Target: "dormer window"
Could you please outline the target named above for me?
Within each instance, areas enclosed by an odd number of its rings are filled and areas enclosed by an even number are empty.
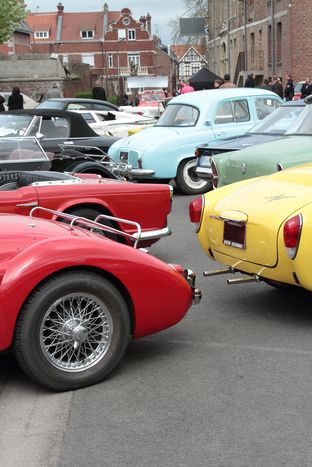
[[[80,35],[81,39],[93,39],[95,35],[95,31],[90,29],[86,30],[82,30],[80,31]]]
[[[37,39],[48,39],[49,37],[49,31],[35,31],[34,34],[34,38]]]

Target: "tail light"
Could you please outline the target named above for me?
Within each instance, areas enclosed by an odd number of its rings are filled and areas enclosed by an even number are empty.
[[[211,165],[212,177],[212,184],[214,188],[217,188],[218,184],[218,175],[217,168],[215,162],[213,158],[211,158],[210,161]]]
[[[196,148],[194,153],[195,157],[200,157],[201,155],[201,150],[198,148]]]
[[[303,221],[302,216],[303,215],[299,214],[289,219],[288,219],[284,225],[284,241],[288,257],[291,259],[295,258],[297,253],[301,234],[302,227]]]
[[[200,228],[204,206],[204,199],[203,195],[201,195],[192,200],[190,204],[189,205],[189,212],[190,222],[195,225],[196,229],[196,232],[198,232]]]

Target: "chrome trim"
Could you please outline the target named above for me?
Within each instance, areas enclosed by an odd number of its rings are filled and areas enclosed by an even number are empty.
[[[278,162],[277,165],[277,171],[283,171],[284,169],[284,167],[281,162]]]
[[[212,181],[213,177],[212,171],[211,168],[206,168],[197,166],[195,170],[195,172],[198,176],[199,177],[203,179],[208,179],[206,180]]]
[[[195,272],[190,269],[185,269],[183,273],[184,276],[186,280],[189,284],[192,290],[192,296],[193,304],[196,305],[200,303],[201,299],[202,296],[201,291],[199,288],[195,287],[196,276]]]
[[[132,237],[136,239],[138,238],[140,241],[143,240],[147,240],[161,238],[166,237],[171,235],[172,233],[171,229],[168,227],[164,227],[166,228],[161,229],[146,231],[142,231],[139,238],[138,237],[138,232],[132,234]]]
[[[16,207],[34,207],[38,206],[38,202],[34,201],[32,202],[17,204],[16,203]]]

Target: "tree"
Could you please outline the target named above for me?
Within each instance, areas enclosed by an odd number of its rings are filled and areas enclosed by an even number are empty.
[[[11,37],[15,30],[19,25],[21,21],[25,18],[27,13],[26,9],[26,5],[22,2],[18,0],[0,0],[0,12],[1,10],[0,19],[0,44],[2,44]]]

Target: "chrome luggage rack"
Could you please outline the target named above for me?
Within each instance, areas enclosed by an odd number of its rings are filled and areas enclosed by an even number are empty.
[[[134,242],[133,248],[138,248],[138,244],[141,239],[142,230],[140,224],[136,222],[125,219],[102,214],[98,215],[94,221],[91,220],[84,217],[78,216],[73,215],[38,206],[35,206],[30,212],[29,216],[33,217],[34,212],[38,210],[52,214],[55,218],[51,219],[54,221],[58,218],[62,218],[66,219],[70,221],[69,226],[70,230],[74,230],[74,225],[77,224],[77,227],[89,227],[92,232],[96,230],[101,230],[105,232],[114,233],[121,236],[128,238]],[[101,219],[105,219],[110,220],[116,222],[120,222],[128,224],[136,227],[136,232],[130,234],[121,230],[105,225],[104,225],[99,222]]]

